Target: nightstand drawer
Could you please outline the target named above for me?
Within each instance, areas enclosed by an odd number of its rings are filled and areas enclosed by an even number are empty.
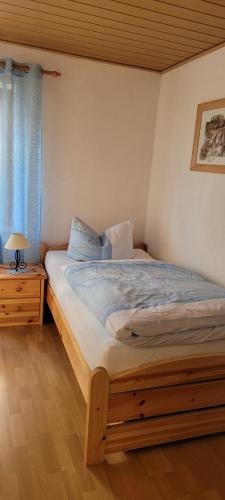
[[[0,327],[9,326],[16,326],[25,325],[36,324],[40,324],[39,317],[40,316],[21,316],[23,315],[16,317],[12,317],[0,318]]]
[[[38,322],[40,311],[40,302],[39,298],[34,298],[30,299],[12,299],[0,300],[0,325],[4,324],[21,323],[27,323]]]
[[[0,285],[0,299],[14,298],[21,297],[21,298],[26,297],[40,297],[40,280],[36,280],[28,279],[30,280],[20,279],[14,279],[8,280],[1,280]]]
[[[14,313],[23,312],[34,311],[32,312],[39,311],[40,307],[40,302],[39,298],[29,298],[21,299],[15,298],[17,299],[10,299],[0,300],[0,319],[4,315],[9,315]]]

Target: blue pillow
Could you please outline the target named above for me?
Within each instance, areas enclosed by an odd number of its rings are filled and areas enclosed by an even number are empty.
[[[68,257],[70,257],[76,260],[80,260],[84,261],[89,260],[101,260],[102,249],[102,245],[99,237],[97,233],[85,223],[77,217],[73,217],[71,225],[70,239],[67,253]]]

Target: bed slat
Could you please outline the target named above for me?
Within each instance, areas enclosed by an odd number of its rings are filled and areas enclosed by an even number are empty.
[[[154,417],[136,422],[114,425],[107,427],[107,433],[105,453],[109,453],[138,448],[191,438],[204,435],[222,432],[225,432],[225,406],[219,406],[221,407],[194,411],[161,417]]]
[[[214,381],[194,383],[154,389],[150,389],[135,391],[130,391],[125,393],[111,394],[109,398],[108,419],[108,423],[112,423],[149,417],[203,408],[207,408],[220,405],[225,404],[225,379],[214,380]]]
[[[168,386],[177,384],[188,383],[192,381],[209,380],[220,378],[225,378],[225,353],[219,353],[199,356],[198,355],[179,359],[172,359],[168,361],[163,361],[150,364],[145,367],[130,371],[111,377],[110,386],[110,394],[150,388]]]

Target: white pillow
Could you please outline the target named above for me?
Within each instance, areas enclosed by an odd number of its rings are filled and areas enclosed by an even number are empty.
[[[102,259],[111,259],[115,260],[124,259],[128,259],[132,257],[133,245],[133,233],[134,225],[133,221],[129,220],[113,226],[105,231],[100,237],[103,246],[102,251]]]

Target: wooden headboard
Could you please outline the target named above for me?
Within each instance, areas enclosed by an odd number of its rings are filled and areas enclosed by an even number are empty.
[[[45,259],[45,254],[46,256],[47,251],[52,250],[58,251],[63,250],[67,250],[68,246],[68,243],[61,244],[57,245],[52,245],[45,243],[47,242],[42,241],[40,247],[40,261],[43,263]],[[147,246],[144,242],[140,242],[140,243],[135,244],[134,248],[137,249],[141,249],[147,251]]]

